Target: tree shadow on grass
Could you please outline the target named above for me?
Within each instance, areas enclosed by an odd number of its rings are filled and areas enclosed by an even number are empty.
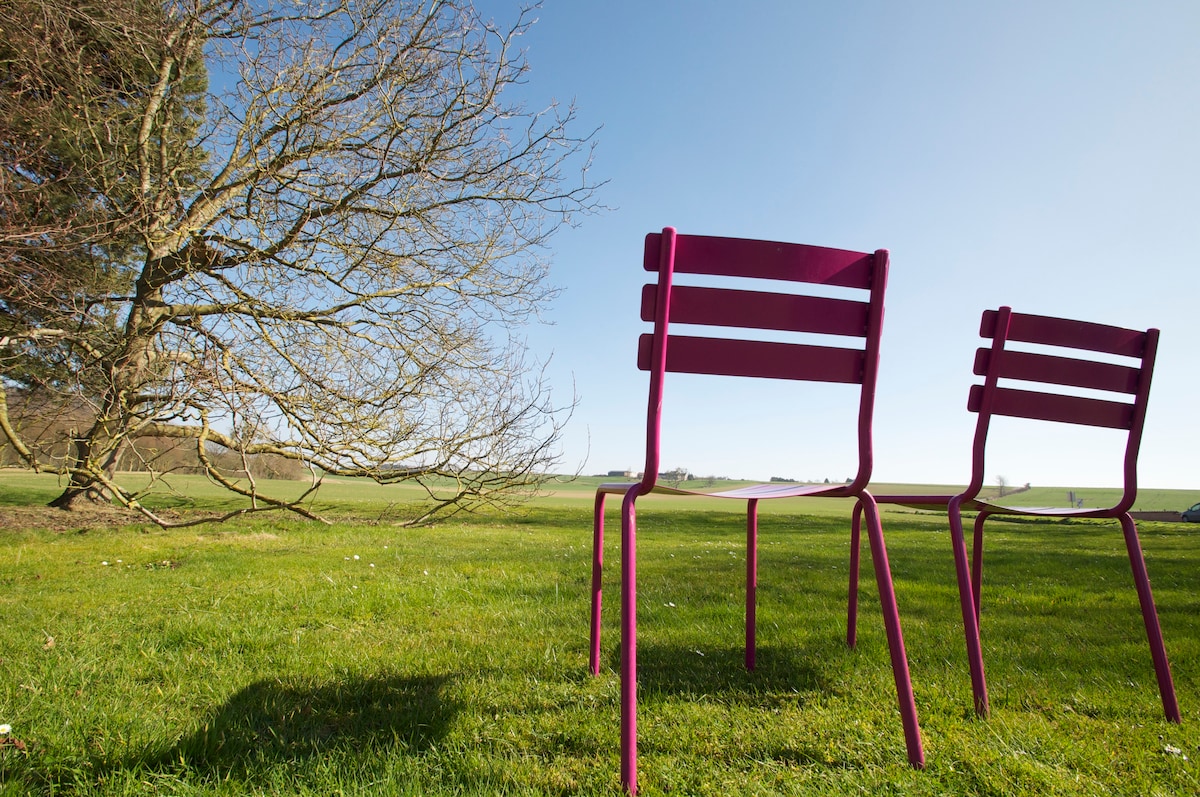
[[[181,763],[191,769],[236,773],[250,778],[273,765],[298,763],[342,750],[356,751],[387,746],[401,753],[416,754],[428,749],[444,737],[457,708],[445,695],[449,675],[415,677],[391,675],[364,678],[358,677],[318,684],[262,680],[237,691],[195,733],[180,740],[173,748],[144,762],[153,769],[178,767]]]

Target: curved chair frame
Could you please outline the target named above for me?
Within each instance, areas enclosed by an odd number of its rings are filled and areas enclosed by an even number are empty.
[[[653,331],[639,340],[639,369],[650,371],[645,469],[639,482],[602,484],[595,493],[590,671],[599,674],[605,502],[608,495],[621,495],[621,783],[631,794],[637,791],[637,676],[636,499],[653,493],[745,500],[747,510],[746,667],[755,667],[758,501],[797,496],[856,498],[867,514],[869,538],[909,760],[914,767],[924,766],[924,755],[887,554],[875,502],[867,490],[873,461],[871,429],[888,260],[885,249],[871,254],[777,242],[680,235],[670,227],[646,237],[644,269],[657,273],[657,281],[643,288],[642,319],[653,323]],[[665,373],[674,372],[845,383],[858,386],[858,472],[851,482],[843,485],[794,485],[766,484],[715,492],[675,489],[658,484]],[[675,285],[674,276],[681,273],[789,281],[792,285],[816,284],[858,289],[868,294],[865,302],[819,296]],[[834,335],[862,340],[857,348],[676,335],[671,333],[673,323]]]
[[[876,502],[927,508],[941,506],[947,509],[976,713],[987,716],[989,704],[979,631],[983,556],[983,533],[987,519],[996,515],[1117,519],[1122,527],[1165,716],[1171,722],[1180,722],[1180,712],[1141,546],[1130,510],[1137,494],[1137,462],[1159,336],[1157,328],[1141,331],[1067,319],[1014,313],[1008,306],[984,312],[979,335],[992,342],[977,350],[973,372],[984,380],[971,388],[967,409],[978,414],[973,444],[971,481],[964,491],[954,496],[876,495]],[[1009,506],[978,497],[984,484],[985,454],[991,418],[996,415],[1124,430],[1127,434],[1123,462],[1123,488],[1119,502],[1105,508]],[[851,605],[848,616],[848,636],[852,641],[856,622],[857,554],[862,507],[856,507],[852,528]],[[962,517],[963,510],[979,512],[974,521],[972,555],[968,559]],[[1084,390],[1131,398],[1127,400],[1082,396]],[[1035,350],[1012,349],[1009,343],[1034,344]],[[1104,359],[1088,358],[1088,351],[1102,355]],[[1009,387],[1011,381],[1021,382],[1021,387]],[[1041,390],[1027,389],[1034,382]]]

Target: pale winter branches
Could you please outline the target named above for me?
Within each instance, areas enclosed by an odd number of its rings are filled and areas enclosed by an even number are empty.
[[[553,465],[565,408],[552,402],[539,365],[526,360],[519,330],[552,296],[543,247],[557,228],[594,209],[594,185],[586,178],[591,136],[573,134],[574,109],[551,105],[531,110],[516,100],[527,68],[517,42],[532,22],[526,12],[504,26],[482,19],[465,0],[281,3],[191,0],[160,5],[139,0],[94,3],[18,0],[22,39],[4,49],[3,151],[0,250],[4,297],[0,310],[3,439],[26,464],[70,475],[60,506],[98,497],[141,508],[139,497],[116,486],[112,474],[140,438],[182,440],[195,449],[194,466],[262,508],[312,509],[265,494],[256,480],[254,463],[268,456],[302,463],[316,482],[329,474],[421,482],[434,499],[411,519],[518,497],[538,484]],[[117,79],[93,77],[113,53],[138,55]],[[31,118],[64,131],[46,146],[34,143]],[[73,420],[57,430],[31,422],[50,408]],[[51,65],[29,78],[31,52]]]

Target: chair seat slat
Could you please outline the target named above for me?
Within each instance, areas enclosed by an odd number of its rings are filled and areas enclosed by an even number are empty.
[[[1006,350],[1001,353],[997,368],[998,378],[1012,379],[1132,394],[1137,393],[1140,377],[1140,370],[1129,366],[1025,352]],[[976,353],[974,373],[979,376],[988,373],[991,357],[990,348],[979,348]]]
[[[691,324],[863,337],[867,334],[869,306],[863,302],[823,297],[676,285],[671,289],[671,324]],[[643,285],[641,317],[645,321],[653,321],[657,298],[657,284]]]
[[[1133,405],[1114,401],[1006,388],[997,388],[993,395],[991,414],[1031,419],[1130,430],[1133,418]],[[968,409],[973,412],[981,411],[984,386],[975,384],[970,391]]]
[[[667,339],[666,370],[671,372],[856,384],[862,384],[865,354],[862,350],[775,342],[670,335]],[[639,338],[638,368],[650,371],[653,336],[648,334]]]

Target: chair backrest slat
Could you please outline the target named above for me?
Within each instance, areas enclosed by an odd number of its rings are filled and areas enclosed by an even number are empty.
[[[1135,357],[1141,357],[1144,353],[1147,336],[1145,332],[1087,322],[1033,315],[1013,313],[1006,337],[1008,341],[1034,343]],[[994,337],[998,311],[988,310],[982,316],[980,336],[986,338]]]
[[[1115,401],[1007,388],[997,388],[992,396],[991,414],[1127,430],[1131,427],[1133,419],[1133,405]],[[972,412],[979,412],[983,402],[984,385],[973,385],[970,392],[968,407]]]
[[[1141,373],[1139,369],[1115,364],[1010,350],[999,353],[1000,360],[996,366],[999,378],[1020,380],[1130,394],[1137,393]],[[991,367],[991,349],[981,348],[976,351],[974,370],[975,375],[986,375]]]
[[[768,241],[757,241],[707,236],[677,236],[673,270],[677,273],[732,276],[791,281],[865,289],[870,287],[875,274],[872,254],[815,246]],[[644,267],[647,271],[658,271],[661,232],[646,236]]]
[[[672,288],[670,318],[673,324],[690,324],[863,337],[867,335],[869,305],[863,302],[834,298],[678,285]],[[643,285],[641,319],[653,322],[657,304],[658,286],[654,284]]]
[[[672,372],[729,376],[792,379],[853,384],[861,384],[864,376],[865,352],[861,350],[787,343],[670,335],[667,341],[667,370]],[[647,334],[639,338],[638,368],[650,371],[654,336]]]

